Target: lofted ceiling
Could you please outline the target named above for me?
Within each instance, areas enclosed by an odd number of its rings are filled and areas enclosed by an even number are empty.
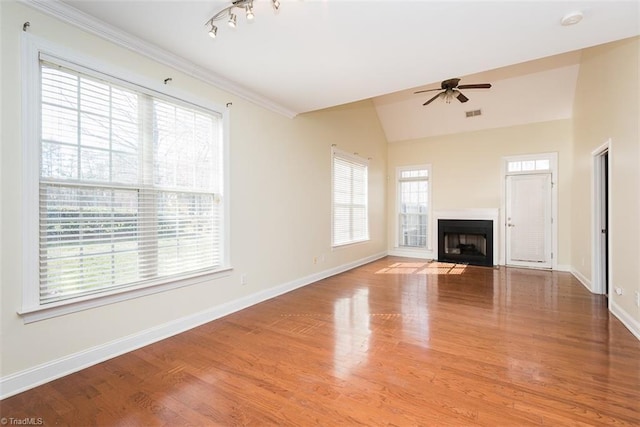
[[[440,88],[440,84],[435,84],[389,94],[374,98],[374,102],[388,141],[393,142],[432,136],[533,123],[571,118],[580,60],[580,50],[566,53],[474,74],[464,76],[458,84],[491,83],[491,89],[464,89],[460,91],[470,100],[462,104],[454,99],[449,104],[440,98],[426,106],[421,105],[440,91],[415,94],[414,91],[428,88]],[[477,112],[481,113],[467,118],[467,112]]]
[[[638,1],[512,1],[292,0],[281,0],[282,5],[276,14],[271,6],[271,0],[254,0],[255,20],[248,23],[243,13],[238,13],[238,27],[233,29],[220,21],[217,39],[208,37],[206,21],[231,2],[178,0],[148,1],[92,0],[21,0],[28,4],[73,22],[88,30],[111,35],[111,39],[125,39],[143,52],[166,52],[172,64],[182,64],[182,68],[233,93],[291,117],[298,114],[365,99],[373,98],[388,139],[394,141],[450,132],[450,117],[459,117],[470,109],[483,109],[483,114],[456,126],[457,131],[565,117],[570,114],[579,60],[580,49],[640,34],[640,10]],[[470,101],[461,105],[438,102],[422,107],[429,94],[413,95],[414,90],[439,87],[439,81],[454,77],[463,77],[461,84],[491,82],[492,89],[465,91]],[[561,26],[560,19],[573,11],[581,11],[585,17],[577,26]]]

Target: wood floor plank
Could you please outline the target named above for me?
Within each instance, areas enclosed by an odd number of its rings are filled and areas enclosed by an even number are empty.
[[[12,397],[0,402],[1,416],[15,418],[40,417],[46,425],[99,425],[109,426],[168,425],[259,426],[268,425],[432,425],[525,426],[530,425],[577,426],[640,425],[640,342],[608,311],[605,297],[591,294],[568,273],[507,268],[486,268],[389,257],[337,275]]]

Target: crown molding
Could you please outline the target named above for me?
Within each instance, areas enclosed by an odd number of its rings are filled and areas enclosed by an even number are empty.
[[[18,0],[18,2],[58,19],[134,52],[200,80],[217,88],[228,92],[269,110],[290,118],[296,117],[298,113],[253,92],[213,72],[141,39],[105,23],[58,0]]]

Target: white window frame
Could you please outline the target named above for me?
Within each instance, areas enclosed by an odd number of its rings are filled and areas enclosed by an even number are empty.
[[[349,153],[332,146],[331,153],[331,247],[334,249],[360,243],[366,242],[370,240],[369,201],[369,195],[368,190],[369,186],[368,177],[368,169],[369,163],[368,159],[362,157],[356,154]],[[354,239],[350,241],[336,244],[334,235],[335,207],[334,187],[335,181],[334,161],[335,157],[340,157],[349,161],[363,165],[367,169],[366,196],[366,216],[367,220],[366,227],[366,236],[361,239]]]
[[[230,256],[229,154],[229,111],[223,107],[150,79],[135,74],[130,71],[65,48],[28,33],[22,33],[22,101],[23,177],[22,224],[23,246],[23,291],[22,306],[18,311],[25,324],[130,299],[204,282],[228,276],[232,270]],[[39,298],[39,235],[39,205],[40,149],[41,130],[40,125],[40,57],[41,53],[87,70],[91,70],[157,93],[162,97],[193,105],[219,113],[222,117],[223,182],[224,207],[222,257],[221,268],[183,275],[177,278],[161,279],[147,283],[42,305]]]
[[[418,252],[431,251],[433,246],[432,225],[433,214],[432,203],[432,171],[431,164],[423,164],[419,165],[413,165],[396,167],[396,177],[395,181],[396,189],[395,220],[394,234],[395,238],[395,248],[404,251],[414,251]],[[402,246],[400,240],[399,232],[400,226],[400,218],[401,197],[400,186],[402,181],[401,176],[403,172],[412,171],[427,170],[427,229],[426,246],[422,247],[418,247]]]

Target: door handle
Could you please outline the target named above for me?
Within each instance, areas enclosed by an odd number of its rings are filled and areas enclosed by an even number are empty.
[[[513,227],[516,225],[512,224],[510,224],[510,223],[506,225],[509,227]]]

